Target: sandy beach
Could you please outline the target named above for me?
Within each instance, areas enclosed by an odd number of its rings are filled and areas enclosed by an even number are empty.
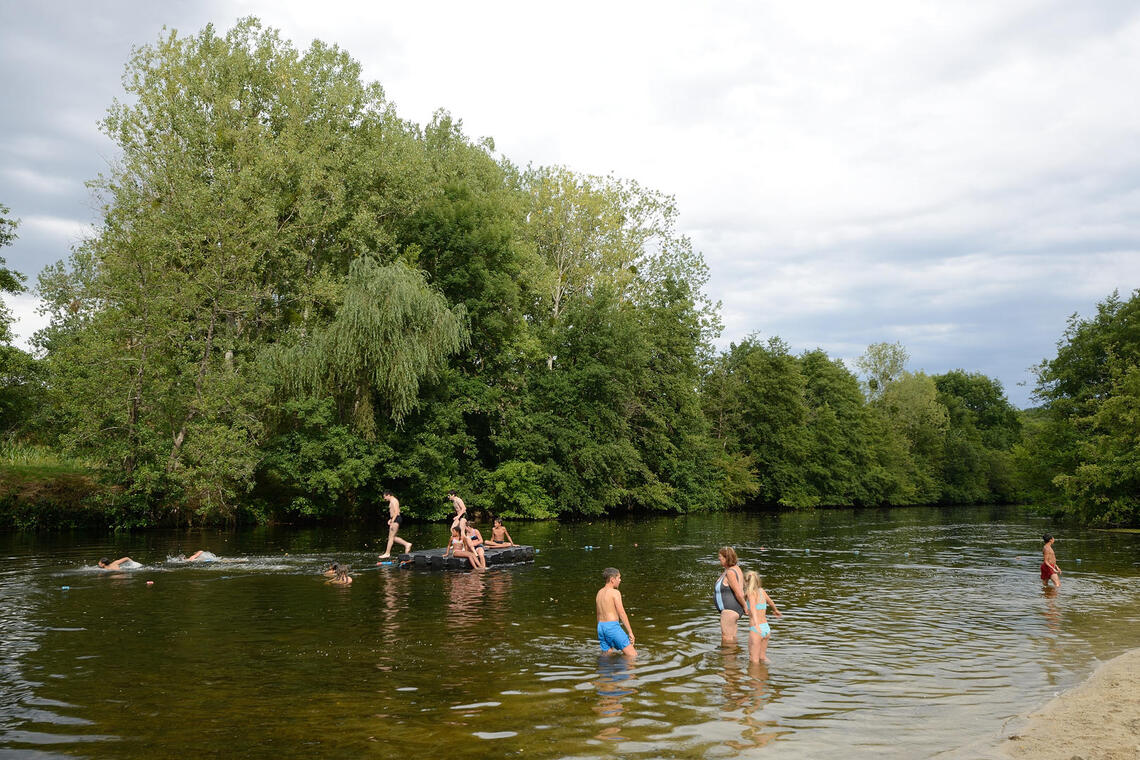
[[[1135,760],[1140,757],[1140,649],[1136,649],[1104,663],[1082,684],[1056,697],[1039,710],[1029,715],[1021,724],[1014,726],[998,748],[1000,757],[1046,760]]]

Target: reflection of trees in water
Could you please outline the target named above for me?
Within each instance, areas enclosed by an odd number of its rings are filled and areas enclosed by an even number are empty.
[[[633,679],[634,661],[619,655],[601,654],[598,658],[598,675],[594,683],[599,700],[593,707],[594,712],[598,715],[601,726],[595,738],[602,740],[620,740],[626,738],[621,735],[621,717],[624,711],[623,700],[627,697],[637,693]]]
[[[763,663],[753,663],[747,660],[745,647],[727,646],[722,648],[724,655],[724,693],[725,703],[723,709],[726,713],[735,713],[742,728],[739,739],[726,741],[726,745],[734,749],[741,750],[766,746],[779,736],[791,732],[778,730],[778,722],[774,720],[764,720],[760,716],[764,707],[777,696],[777,692],[771,687],[768,666]]]
[[[447,588],[447,623],[449,628],[455,631],[459,631],[472,628],[482,622],[482,608],[486,589],[485,572],[448,572],[444,582]]]

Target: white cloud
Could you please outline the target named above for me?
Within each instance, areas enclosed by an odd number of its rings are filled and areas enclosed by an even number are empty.
[[[48,318],[36,313],[41,303],[39,299],[28,293],[14,294],[2,293],[0,296],[12,314],[14,320],[12,330],[14,337],[13,344],[26,351],[31,351],[30,341],[35,332],[47,326],[49,322]]]
[[[31,232],[49,237],[68,246],[78,243],[94,235],[94,228],[91,224],[72,219],[42,215],[22,217],[20,221],[20,234]]]

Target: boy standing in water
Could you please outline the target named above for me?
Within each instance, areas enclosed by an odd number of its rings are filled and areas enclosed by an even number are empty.
[[[600,647],[603,652],[619,651],[627,657],[634,658],[638,655],[633,645],[635,638],[623,605],[621,594],[618,590],[621,580],[620,570],[610,567],[602,571],[605,584],[596,594],[597,626],[597,633]]]
[[[1061,585],[1059,576],[1061,572],[1057,564],[1054,550],[1052,545],[1055,540],[1051,534],[1044,534],[1043,539],[1044,544],[1043,551],[1043,562],[1040,569],[1041,578],[1046,587],[1051,580],[1058,589]]]
[[[380,555],[378,559],[382,560],[390,557],[393,542],[397,542],[405,547],[405,552],[411,552],[411,543],[403,539],[397,537],[398,528],[402,523],[402,516],[400,513],[400,505],[398,499],[389,491],[385,491],[382,497],[388,501],[390,516],[388,521],[389,533],[386,550],[384,554]]]

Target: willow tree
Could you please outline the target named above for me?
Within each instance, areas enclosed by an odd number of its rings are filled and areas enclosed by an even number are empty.
[[[328,396],[336,400],[341,414],[364,438],[375,438],[377,426],[377,406],[397,424],[416,406],[421,382],[438,377],[448,357],[462,349],[468,340],[465,309],[460,305],[450,309],[443,295],[431,289],[421,273],[398,261],[385,267],[366,255],[351,263],[341,303],[332,321],[312,332],[290,347],[269,349],[267,362],[285,394]]]
[[[163,503],[204,515],[227,515],[250,486],[267,434],[268,389],[257,361],[263,346],[278,341],[297,325],[318,325],[328,319],[350,262],[363,249],[391,259],[395,254],[389,219],[416,202],[415,133],[395,117],[379,86],[361,81],[359,64],[335,47],[315,42],[304,52],[251,18],[222,35],[210,26],[189,37],[170,32],[133,52],[123,78],[127,99],[113,103],[100,126],[119,148],[120,158],[93,184],[103,203],[103,217],[95,235],[75,252],[69,264],[49,268],[40,287],[54,320],[45,337],[54,401],[65,417],[63,441],[104,464],[105,472],[141,505]]]

